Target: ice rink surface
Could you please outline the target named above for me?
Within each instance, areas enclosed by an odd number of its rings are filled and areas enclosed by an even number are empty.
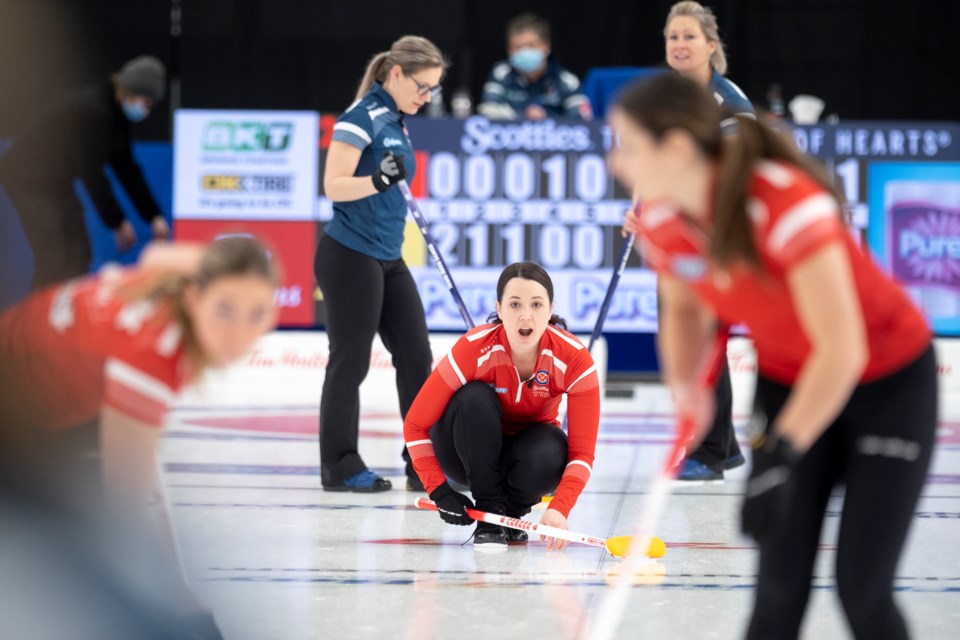
[[[585,631],[619,562],[602,549],[572,545],[563,552],[548,552],[538,539],[496,555],[475,553],[468,541],[472,528],[447,526],[434,514],[411,506],[416,495],[404,490],[399,414],[363,400],[360,450],[369,466],[394,481],[393,491],[372,495],[321,492],[318,482],[317,405],[260,405],[248,395],[232,406],[184,406],[174,414],[164,436],[163,457],[169,500],[192,583],[214,612],[228,640],[285,640],[349,638],[576,638]],[[650,584],[634,586],[618,638],[742,638],[752,604],[757,556],[752,541],[738,533],[739,510],[748,465],[728,473],[725,482],[676,486],[657,534],[666,541],[667,555],[648,568]],[[960,407],[946,406],[942,412],[938,447],[894,585],[914,637],[926,640],[956,637],[960,616]],[[667,391],[659,385],[635,385],[629,397],[605,400],[593,476],[570,518],[570,529],[602,537],[629,534],[671,437],[673,419]],[[802,638],[849,638],[836,593],[833,567],[842,490],[837,491],[829,506]],[[746,418],[740,400],[735,423],[743,445]]]

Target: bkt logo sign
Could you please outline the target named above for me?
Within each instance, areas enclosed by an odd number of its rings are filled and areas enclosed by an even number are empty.
[[[260,151],[273,152],[285,151],[290,146],[294,129],[293,123],[285,122],[264,123],[260,122],[222,122],[210,122],[206,127],[203,137],[203,150],[209,152],[256,152]]]

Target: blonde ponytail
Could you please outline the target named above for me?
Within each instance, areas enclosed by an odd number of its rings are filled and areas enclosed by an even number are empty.
[[[386,64],[390,56],[390,51],[384,51],[377,54],[371,59],[367,66],[366,70],[359,86],[354,100],[360,100],[372,89],[374,82],[384,82],[388,69]]]
[[[369,62],[356,94],[355,101],[361,99],[373,88],[374,82],[384,82],[391,68],[397,64],[405,74],[410,75],[429,68],[440,68],[445,71],[449,66],[449,62],[440,50],[428,39],[418,36],[407,35],[402,37],[393,43],[389,51],[377,53]]]

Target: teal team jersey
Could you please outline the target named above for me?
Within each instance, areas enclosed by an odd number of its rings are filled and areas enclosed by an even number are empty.
[[[354,176],[371,176],[376,173],[385,153],[389,151],[403,157],[408,181],[412,180],[416,168],[412,144],[394,99],[376,82],[371,91],[339,117],[334,127],[332,140],[348,144],[360,150],[361,154]],[[356,201],[333,203],[333,219],[325,228],[326,234],[349,248],[380,260],[395,260],[400,258],[407,208],[405,201],[398,188],[394,188]]]

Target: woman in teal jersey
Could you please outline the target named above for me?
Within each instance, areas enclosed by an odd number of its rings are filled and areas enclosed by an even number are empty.
[[[327,226],[315,256],[315,276],[324,298],[330,353],[320,404],[321,483],[326,491],[376,492],[389,490],[392,483],[367,468],[358,451],[359,419],[359,387],[368,372],[373,339],[378,332],[394,361],[402,418],[431,371],[432,361],[424,312],[416,284],[400,254],[408,206],[395,184],[415,173],[414,151],[404,121],[404,115],[413,115],[440,92],[440,83],[448,63],[437,47],[425,38],[405,35],[370,61],[354,102],[335,124],[324,172],[324,191],[333,203],[333,219]],[[405,452],[409,489],[422,489]]]

